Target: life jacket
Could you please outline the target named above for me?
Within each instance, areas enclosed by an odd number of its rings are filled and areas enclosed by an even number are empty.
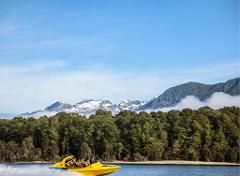
[[[84,166],[83,165],[83,161],[79,159],[79,160],[76,161],[76,165],[80,167]]]
[[[88,160],[84,162],[85,167],[86,167],[90,165],[91,165],[89,161],[90,160]]]
[[[74,167],[74,166],[76,163],[76,158],[74,158],[65,163],[66,166],[69,167]]]

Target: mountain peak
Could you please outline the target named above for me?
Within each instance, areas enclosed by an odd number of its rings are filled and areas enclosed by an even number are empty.
[[[64,109],[68,109],[72,108],[72,105],[65,103],[62,101],[58,101],[49,106],[44,109],[47,111],[60,111]]]

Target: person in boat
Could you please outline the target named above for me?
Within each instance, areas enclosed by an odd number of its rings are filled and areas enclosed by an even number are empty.
[[[83,165],[83,167],[86,167],[92,164],[90,162],[88,159],[85,159]]]
[[[74,157],[72,158],[71,158],[65,162],[65,165],[68,167],[75,167],[76,162],[76,158]]]
[[[91,157],[91,159],[83,159],[79,157],[75,157],[75,156],[71,158],[65,162],[65,165],[68,167],[86,167],[94,163],[95,162],[94,157]]]
[[[91,165],[92,164],[95,163],[95,158],[92,156],[89,161]]]
[[[84,160],[80,158],[78,158],[75,165],[78,167],[83,167],[84,165]]]

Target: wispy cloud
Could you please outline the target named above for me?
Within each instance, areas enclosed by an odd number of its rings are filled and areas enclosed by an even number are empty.
[[[16,11],[12,10],[9,14],[4,17],[0,18],[0,37],[8,36],[13,35],[20,30],[26,31],[27,30],[31,29],[36,26],[39,22],[39,19],[37,19],[25,20],[18,17]]]
[[[0,34],[4,34],[12,32],[18,29],[19,28],[21,27],[16,24],[14,24],[10,22],[3,22],[5,23],[0,23]]]
[[[195,68],[189,71],[183,72],[181,73],[184,74],[205,74],[214,76],[215,75],[219,75],[220,71],[221,72],[225,74],[229,72],[230,70],[233,73],[239,73],[240,64],[239,62],[235,62],[233,63],[217,64],[214,65],[216,66],[210,66],[212,67],[206,66],[206,68]]]
[[[235,62],[231,63],[220,63],[212,65],[207,65],[204,67],[198,67],[190,68],[186,70],[175,70],[174,72],[170,73],[165,73],[161,74],[162,76],[166,75],[167,76],[179,76],[192,79],[192,81],[203,81],[206,83],[211,83],[211,80],[221,77],[235,77],[240,76],[240,63],[238,62]]]
[[[36,72],[40,73],[51,70],[56,71],[56,69],[65,68],[69,64],[65,61],[61,60],[56,60],[56,59],[49,62],[36,61],[31,63],[27,63],[23,65],[19,66],[20,65],[0,65],[0,77],[12,76],[16,76],[26,74],[26,75],[36,73]]]
[[[0,21],[0,35],[3,36],[5,35],[9,36],[10,34],[14,34],[16,32],[20,30],[25,30],[25,31],[30,29],[37,24],[38,24],[39,21],[38,20],[34,20],[25,22],[19,22],[15,20],[3,20],[5,21]]]
[[[82,38],[60,37],[62,38],[45,39],[16,41],[10,41],[2,43],[0,41],[0,51],[4,51],[5,52],[15,50],[22,50],[20,51],[28,50],[26,51],[32,50],[36,50],[36,52],[40,51],[38,52],[49,50],[58,52],[65,51],[69,52],[71,51],[77,53],[92,53],[96,54],[99,53],[108,52],[112,50],[117,47],[117,43],[113,42],[105,41],[105,39],[103,39],[96,37]]]
[[[134,71],[121,71],[107,67],[103,65],[83,67],[77,67],[74,69],[68,70],[68,62],[60,61],[46,61],[48,62],[31,63],[20,65],[4,65],[0,66],[0,83],[1,81],[0,94],[1,99],[0,106],[0,112],[8,112],[19,113],[27,111],[33,111],[37,109],[42,109],[47,105],[55,101],[60,99],[70,103],[76,103],[82,99],[89,98],[108,99],[116,103],[117,103],[124,99],[139,99],[148,100],[154,96],[158,95],[171,86],[195,80],[199,77],[203,80],[209,78],[208,71],[207,73],[201,72],[200,74],[190,75],[180,74],[176,75],[151,71],[146,72]],[[18,104],[13,106],[14,102],[18,102]]]
[[[68,55],[81,54],[100,54],[110,52],[118,46],[118,43],[112,39],[107,38],[103,35],[99,34],[95,34],[82,35],[80,30],[79,33],[63,32],[59,32],[62,30],[56,29],[56,32],[50,28],[45,26],[45,25],[46,21],[36,16],[30,17],[22,17],[21,15],[17,15],[16,11],[12,11],[11,13],[5,15],[5,17],[0,18],[0,55],[6,57],[7,60],[11,56],[21,56],[27,53],[27,54],[35,56],[41,55],[42,53],[46,54],[53,53],[68,53]],[[56,26],[61,26],[60,28],[64,28],[65,26],[58,25],[60,24],[53,20],[52,23],[57,23]],[[78,21],[75,26],[79,27]],[[49,24],[46,24],[48,26]]]
[[[177,70],[171,74],[175,75],[179,75],[177,74],[184,75],[189,75],[189,74],[193,75],[206,74],[210,75],[219,74],[219,71],[223,72],[227,71],[228,72],[231,70],[235,72],[235,73],[239,71],[240,63],[240,62],[235,62],[231,63],[220,63],[212,65],[207,65],[200,67],[188,68],[190,69],[184,70]],[[162,75],[166,74],[168,75],[172,73],[162,73]]]

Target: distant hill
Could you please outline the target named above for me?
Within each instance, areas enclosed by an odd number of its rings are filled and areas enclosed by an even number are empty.
[[[222,92],[233,96],[235,95],[239,95],[240,93],[240,77],[237,78],[228,80],[227,82],[214,84],[206,84],[195,82],[191,82],[176,86],[168,89],[162,94],[156,98],[150,101],[138,109],[141,110],[152,109],[156,109],[173,106],[180,102],[181,100],[187,96],[193,95],[193,96],[197,97],[202,101],[206,100],[208,98],[216,92]]]

